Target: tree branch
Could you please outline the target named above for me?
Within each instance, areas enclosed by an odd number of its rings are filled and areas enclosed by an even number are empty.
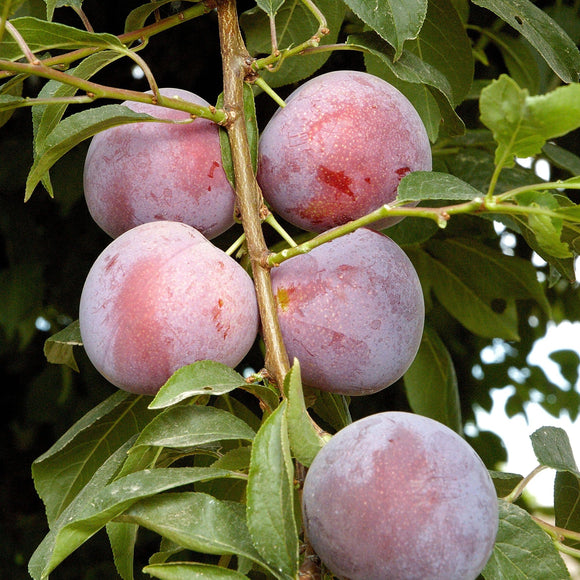
[[[243,110],[243,96],[244,80],[247,74],[256,74],[251,71],[252,60],[244,44],[239,27],[237,10],[235,0],[218,0],[217,10],[222,58],[224,93],[224,110],[230,113],[232,121],[226,126],[231,146],[233,167],[235,179],[237,204],[246,237],[248,252],[250,258],[260,313],[263,339],[266,347],[265,366],[277,383],[281,392],[284,378],[289,369],[288,357],[281,335],[270,277],[270,270],[266,263],[269,252],[263,234],[261,220],[263,205],[262,195],[253,172]]]

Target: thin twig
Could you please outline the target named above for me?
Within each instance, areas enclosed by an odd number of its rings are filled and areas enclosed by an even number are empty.
[[[547,469],[547,467],[543,465],[538,465],[533,471],[520,481],[516,487],[506,496],[503,499],[508,502],[513,503],[520,497],[528,483],[539,473],[545,469]]]
[[[28,74],[57,81],[67,85],[73,86],[87,94],[93,100],[100,98],[108,98],[122,101],[127,100],[152,104],[160,104],[166,107],[188,112],[194,117],[199,117],[211,120],[218,124],[223,125],[228,122],[229,117],[226,110],[203,106],[181,99],[153,95],[149,93],[111,87],[96,83],[44,66],[44,64],[34,65],[27,63],[0,60],[0,67],[15,72]]]
[[[80,6],[71,5],[71,7],[77,14],[88,32],[94,32],[93,26],[91,24],[86,14]]]
[[[139,40],[142,44],[145,39],[165,31],[194,18],[201,16],[209,12],[215,7],[211,1],[197,3],[192,7],[173,15],[169,16],[162,20],[134,31],[132,31],[122,34],[117,37],[123,44],[128,45]],[[44,59],[42,63],[47,67],[63,66],[65,67],[75,62],[102,50],[100,47],[86,47]],[[0,62],[0,80],[13,75],[14,73],[12,69],[5,67]],[[5,25],[7,21],[2,17],[0,25]]]
[[[35,65],[41,64],[41,62],[32,51],[22,36],[19,32],[13,25],[10,21],[5,21],[5,27],[8,32],[16,42],[22,51],[24,55],[30,64]]]

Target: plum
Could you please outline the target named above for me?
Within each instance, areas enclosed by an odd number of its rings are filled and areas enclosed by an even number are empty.
[[[89,272],[81,294],[79,318],[81,334],[86,352],[96,369],[117,387],[134,393],[155,394],[174,371],[187,364],[209,359],[235,367],[248,352],[257,336],[258,314],[256,295],[251,278],[241,266],[192,227],[179,222],[159,221],[137,226],[112,241],[98,257]]]
[[[421,118],[406,97],[386,81],[367,73],[352,71],[334,71],[315,77],[301,86],[288,97],[285,108],[279,108],[267,124],[260,138],[258,180],[265,198],[275,212],[292,224],[309,231],[323,231],[365,215],[383,205],[395,201],[399,182],[407,173],[418,170],[431,170],[432,162],[429,140]],[[380,229],[399,221],[393,217],[376,223],[373,228]]]
[[[315,457],[305,479],[303,491],[303,517],[307,537],[318,556],[336,576],[353,580],[474,580],[485,566],[493,548],[498,526],[498,505],[493,483],[481,459],[464,439],[444,425],[426,417],[403,412],[383,412],[356,421],[337,433]]]
[[[361,227],[354,232],[317,247],[308,253],[291,258],[272,270],[272,282],[282,334],[289,356],[300,361],[303,383],[330,392],[352,395],[364,395],[376,392],[390,385],[403,375],[415,357],[420,343],[424,321],[424,303],[420,281],[412,264],[402,249],[383,233]]]
[[[97,224],[113,238],[140,224],[158,220],[180,221],[195,227],[208,239],[212,239],[232,226],[234,222],[234,192],[227,179],[222,164],[219,140],[218,125],[208,120],[199,118],[190,123],[178,124],[146,122],[122,125],[98,133],[91,141],[84,166],[84,193],[89,212]],[[189,113],[144,103],[124,102],[126,106],[137,112],[147,113],[159,119],[188,120]],[[160,91],[165,96],[176,97],[208,107],[208,102],[191,92],[172,88],[165,88]]]

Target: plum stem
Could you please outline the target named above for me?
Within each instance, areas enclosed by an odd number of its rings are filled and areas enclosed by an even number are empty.
[[[580,549],[574,548],[564,544],[564,539],[570,539],[576,541],[580,541],[580,533],[553,525],[535,516],[531,516],[533,521],[551,537],[556,548],[561,552],[577,558],[580,557]]]
[[[288,243],[290,247],[295,247],[298,245],[295,241],[286,231],[276,219],[272,213],[268,211],[268,214],[264,220],[270,226]]]
[[[94,31],[93,27],[84,11],[80,6],[76,6],[72,5],[71,7],[76,13],[80,19],[83,25],[88,32],[94,32]]]
[[[263,78],[258,76],[253,82],[254,84],[258,86],[276,102],[282,108],[286,106],[285,102],[266,82]]]
[[[224,107],[226,111],[234,113],[232,122],[226,128],[231,147],[233,169],[236,183],[236,199],[245,235],[258,302],[261,321],[262,334],[266,348],[265,367],[275,380],[281,393],[285,377],[290,367],[278,320],[275,299],[272,290],[269,267],[263,263],[269,251],[263,235],[261,218],[263,211],[263,199],[254,174],[244,116],[243,97],[244,80],[248,73],[248,69],[251,58],[244,44],[239,26],[237,9],[235,0],[217,0],[217,14],[222,58]]]
[[[158,85],[150,68],[141,56],[134,51],[127,49],[125,54],[139,66],[143,72],[151,90],[156,99],[159,100],[160,94]]]
[[[236,241],[235,240],[231,246],[225,251],[226,255],[231,256],[241,247],[244,242],[246,238],[245,233],[243,233],[238,237]]]
[[[536,475],[548,467],[544,465],[538,465],[533,471],[520,481],[516,487],[506,496],[503,499],[508,502],[511,503],[515,502],[521,495],[523,491],[528,484]]]
[[[14,26],[7,20],[4,24],[6,29],[20,48],[20,49],[25,56],[28,62],[33,65],[37,65],[40,64],[40,60],[34,54],[22,36]]]
[[[310,12],[318,22],[318,28],[314,35],[304,42],[290,48],[279,50],[276,42],[275,50],[273,46],[272,53],[266,57],[256,60],[252,65],[254,70],[266,69],[273,72],[279,69],[286,58],[297,54],[301,54],[305,51],[311,48],[318,47],[320,42],[321,38],[329,33],[327,22],[324,15],[312,0],[300,0],[306,9]]]

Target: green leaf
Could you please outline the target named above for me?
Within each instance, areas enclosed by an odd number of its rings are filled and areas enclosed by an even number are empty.
[[[253,171],[256,173],[257,169],[258,147],[259,136],[254,98],[253,90],[249,84],[244,83],[243,95],[244,115],[246,130],[250,152]],[[220,127],[219,134],[222,160],[222,164],[227,177],[231,185],[235,190],[235,181],[230,143],[227,132],[223,127]],[[223,93],[221,93],[218,98],[216,105],[217,108],[223,108]]]
[[[54,549],[58,532],[68,521],[72,521],[90,502],[93,496],[109,483],[118,471],[124,460],[132,442],[131,438],[108,456],[92,475],[74,498],[66,506],[54,521],[49,520],[50,530],[33,554],[29,562],[28,569],[31,576],[36,580],[47,577],[50,572],[66,555],[53,564],[54,554]]]
[[[407,246],[413,244],[421,244],[425,242],[435,235],[440,229],[437,223],[433,220],[427,220],[424,218],[406,216],[406,218],[384,230],[384,233],[400,246]]]
[[[299,462],[308,468],[312,461],[325,442],[320,433],[315,427],[308,414],[303,395],[299,361],[295,358],[292,368],[285,377],[284,384],[284,389],[287,394],[288,402],[287,414],[288,426],[288,435],[291,448],[294,455]]]
[[[555,362],[560,366],[560,371],[563,376],[571,386],[576,385],[579,378],[580,362],[580,356],[577,351],[569,349],[562,349],[560,350],[554,351],[549,354],[549,358]]]
[[[528,213],[526,217],[526,224],[534,238],[536,243],[548,254],[560,259],[571,258],[573,255],[567,243],[562,240],[563,228],[563,219],[559,217],[554,217],[541,212],[539,213]],[[549,212],[560,211],[560,209],[565,216],[568,209],[576,210],[575,206],[561,208],[557,197],[548,191],[529,191],[516,196],[516,200],[518,205],[530,207],[536,209],[545,209]],[[566,203],[570,201],[565,197]],[[573,219],[572,215],[568,216]]]
[[[13,15],[21,6],[26,0],[0,0],[0,16],[7,18]]]
[[[45,504],[49,526],[55,521],[67,506],[91,479],[97,470],[112,453],[137,433],[157,414],[147,409],[149,398],[119,391],[97,406],[78,421],[45,453],[33,462],[32,472],[37,492]]]
[[[503,299],[508,300],[533,299],[547,315],[551,317],[551,309],[543,288],[538,281],[535,268],[528,260],[514,256],[507,256],[499,250],[469,238],[455,238],[442,241],[432,240],[428,245],[428,251],[433,255],[451,267],[458,276],[463,280],[473,279],[471,286],[482,299]]]
[[[521,89],[508,75],[503,75],[482,90],[480,101],[481,120],[491,130],[498,145],[496,150],[495,163],[501,167],[512,167],[515,162],[513,158],[534,156],[539,153],[547,140],[564,135],[580,126],[580,84],[559,87],[545,95],[531,97],[526,89]]]
[[[134,553],[138,530],[138,526],[134,524],[110,521],[106,525],[106,529],[113,555],[115,566],[120,577],[124,580],[134,580]]]
[[[260,401],[260,405],[267,413],[272,411],[278,406],[280,399],[278,390],[273,386],[269,384],[250,383],[246,383],[242,388],[256,397]]]
[[[461,179],[480,191],[486,192],[495,169],[494,155],[493,151],[495,144],[491,131],[486,130],[468,131],[464,136],[456,137],[450,141],[450,147],[457,146],[458,154],[445,156],[443,169]],[[511,168],[506,168],[500,173],[495,192],[499,194],[521,186],[526,186],[538,183],[538,176],[531,170],[517,164]]]
[[[550,272],[549,285],[552,286],[563,276],[571,282],[575,282],[575,263],[573,257],[557,257],[552,252],[565,254],[569,252],[568,247],[564,248],[560,245],[561,240],[559,240],[557,227],[553,220],[550,225],[546,225],[546,232],[539,231],[540,239],[537,238],[537,232],[531,229],[529,221],[524,218],[514,218],[513,223],[508,227],[522,234],[527,244],[542,258],[549,263],[551,270]],[[546,244],[550,250],[546,249],[543,244]],[[537,226],[533,219],[532,224]]]
[[[16,77],[0,86],[0,127],[6,124],[11,117],[15,109],[28,103],[27,99],[22,97],[23,83],[23,77]]]
[[[349,404],[350,398],[346,396],[332,393],[325,391],[316,390],[316,397],[312,409],[320,418],[336,431],[341,429],[352,423],[352,418],[350,414]]]
[[[162,564],[154,564],[146,566],[142,571],[153,577],[162,580],[242,580],[247,580],[247,576],[235,570],[207,564],[173,562]]]
[[[62,330],[56,333],[46,340],[44,346],[44,353],[48,362],[55,364],[64,364],[78,372],[78,366],[75,359],[73,350],[74,346],[82,346],[82,339],[80,333],[80,329],[78,320],[72,323]]]
[[[550,426],[545,426],[536,430],[530,437],[535,454],[540,464],[558,470],[566,470],[580,477],[580,472],[576,463],[567,433],[561,428]]]
[[[395,61],[392,48],[377,36],[371,33],[362,33],[348,36],[347,41],[348,45],[359,48],[376,57],[391,71],[394,76],[409,83],[430,85],[438,89],[450,99],[452,94],[452,88],[447,78],[435,67],[409,51],[404,51],[401,57]]]
[[[518,506],[499,500],[499,527],[493,552],[487,564],[482,572],[482,576],[487,580],[564,580],[570,577],[567,567],[556,549],[551,539],[532,519],[529,513]]]
[[[315,17],[302,0],[286,0],[277,12],[276,19],[276,26],[278,46],[282,50],[296,46],[308,40],[317,31],[319,24]],[[260,71],[260,76],[272,87],[279,87],[306,79],[319,69],[331,55],[331,51],[310,55],[301,55],[284,60],[280,69],[271,72],[267,70]],[[254,56],[271,54],[272,48],[269,16],[263,11],[256,7],[242,13],[240,23],[244,33],[248,50]],[[345,11],[344,3],[334,0],[316,0],[315,4],[325,16],[330,33],[321,38],[320,45],[331,44],[337,41]]]
[[[448,173],[417,171],[408,174],[401,181],[398,187],[397,200],[403,201],[442,200],[465,201],[469,201],[479,198],[483,198],[483,193],[460,179]]]
[[[458,433],[462,435],[461,411],[457,379],[452,359],[444,344],[433,328],[426,326],[424,330],[420,346],[416,357],[404,376],[405,389],[409,403],[413,412],[439,421]]]
[[[221,395],[229,392],[237,388],[248,386],[244,378],[238,373],[224,364],[212,361],[200,361],[185,366],[175,372],[161,388],[150,404],[150,409],[159,409],[171,406],[186,399],[201,395]]]
[[[490,475],[494,484],[498,497],[503,497],[509,495],[518,484],[523,480],[523,476],[518,474],[496,471],[490,471]]]
[[[245,520],[245,508],[241,503],[219,500],[205,493],[185,492],[162,494],[139,501],[126,511],[120,519],[132,522],[149,529],[178,544],[183,548],[208,554],[244,556],[273,573],[271,569],[262,559],[252,544]]]
[[[34,151],[43,150],[44,143],[49,134],[57,127],[69,105],[60,103],[48,105],[36,105],[32,109]],[[116,51],[105,50],[89,56],[82,61],[74,68],[68,72],[73,76],[85,80],[89,79],[103,68],[124,56]],[[76,87],[49,80],[42,88],[38,94],[38,98],[67,97],[73,96],[79,91]]]
[[[345,4],[364,22],[390,44],[395,50],[395,61],[402,55],[404,41],[417,38],[427,14],[428,1],[424,0],[408,0],[404,2],[385,0],[379,4],[375,1],[367,0],[344,0]]]
[[[553,165],[568,172],[573,175],[580,175],[580,157],[577,155],[553,143],[546,143],[542,149],[542,151]]]
[[[80,494],[71,506],[54,524],[35,554],[34,561],[36,570],[43,562],[42,577],[44,577],[69,555],[109,522],[142,498],[146,498],[180,486],[213,479],[233,476],[232,472],[210,468],[176,468],[147,470],[130,474],[114,481],[98,490],[91,484],[92,495],[88,497],[86,493]]]
[[[444,130],[449,135],[462,134],[466,128],[454,109],[468,94],[473,76],[473,60],[471,46],[463,25],[453,4],[448,0],[430,1],[426,19],[417,38],[406,42],[405,48],[399,58],[395,58],[394,49],[373,33],[354,34],[347,38],[347,42],[365,50],[365,64],[369,72],[378,76],[391,83],[407,96],[419,113],[426,127],[431,141],[436,141],[441,123]]]
[[[123,124],[149,121],[156,122],[161,122],[147,114],[136,113],[124,105],[106,105],[100,107],[87,110],[71,115],[60,122],[46,138],[37,154],[27,179],[25,197],[25,202],[29,199],[38,183],[47,175],[48,171],[58,160],[75,146],[99,132],[112,127]]]
[[[285,0],[256,0],[256,5],[270,16],[274,16],[278,11],[283,4],[284,4]]]
[[[491,30],[486,30],[486,35],[491,37],[501,53],[510,75],[520,87],[527,89],[531,94],[535,94],[539,91],[540,85],[540,74],[538,64],[531,46],[524,40],[502,33],[494,34]]]
[[[164,5],[170,4],[175,0],[151,0],[151,1],[132,10],[128,15],[125,21],[124,33],[125,33],[137,30],[145,26],[145,24],[149,16]],[[198,2],[198,0],[184,0],[188,2]]]
[[[557,526],[575,532],[580,532],[580,478],[576,475],[567,471],[560,471],[556,473],[554,488],[554,502],[555,524]],[[575,548],[580,544],[577,540]]]
[[[406,49],[414,53],[419,58],[439,71],[447,80],[451,89],[451,94],[441,91],[447,98],[450,104],[454,107],[461,103],[469,92],[472,83],[474,67],[471,42],[454,5],[450,0],[431,0],[429,5],[426,19],[417,39],[406,44]]]
[[[248,471],[250,463],[251,451],[251,446],[245,446],[243,447],[239,447],[232,449],[223,455],[211,465],[215,468],[226,469],[234,471]]]
[[[63,50],[72,50],[89,47],[100,49],[111,49],[122,52],[127,50],[120,40],[112,34],[87,32],[64,24],[49,22],[32,17],[12,18],[11,23],[18,31],[33,53],[48,51],[56,49]],[[5,34],[0,45],[0,59],[15,61],[25,57],[18,43],[9,35]]]
[[[487,282],[481,276],[479,271],[475,277],[465,275],[465,267],[472,267],[460,256],[452,255],[448,252],[440,257],[431,254],[430,240],[425,246],[429,253],[421,252],[420,256],[423,272],[422,283],[431,287],[439,301],[451,315],[455,318],[466,328],[477,335],[490,338],[503,338],[507,340],[518,340],[517,314],[513,300],[505,300],[501,294],[497,295],[498,303],[486,296],[480,295],[481,284]]]
[[[473,0],[474,4],[490,10],[515,29],[535,47],[556,74],[566,83],[578,82],[580,71],[580,54],[575,44],[559,25],[543,10],[528,0]]]
[[[73,6],[81,9],[83,0],[45,0],[47,7],[47,19],[52,20],[55,8],[67,6]]]
[[[561,240],[562,230],[562,224],[556,222],[560,221],[545,215],[536,215],[532,214],[528,216],[527,223],[533,233],[538,244],[550,255],[560,259],[573,258],[573,254],[568,245]]]
[[[247,523],[254,545],[263,558],[275,569],[279,571],[277,577],[286,580],[295,579],[298,571],[298,534],[294,511],[293,479],[294,475],[287,429],[287,402],[283,401],[280,405],[264,422],[256,435],[253,445],[247,489]]]
[[[197,405],[171,407],[163,411],[144,428],[135,443],[134,449],[143,446],[151,446],[177,448],[193,447],[217,441],[232,440],[253,440],[255,432],[243,421],[232,414],[214,407],[208,407]]]

